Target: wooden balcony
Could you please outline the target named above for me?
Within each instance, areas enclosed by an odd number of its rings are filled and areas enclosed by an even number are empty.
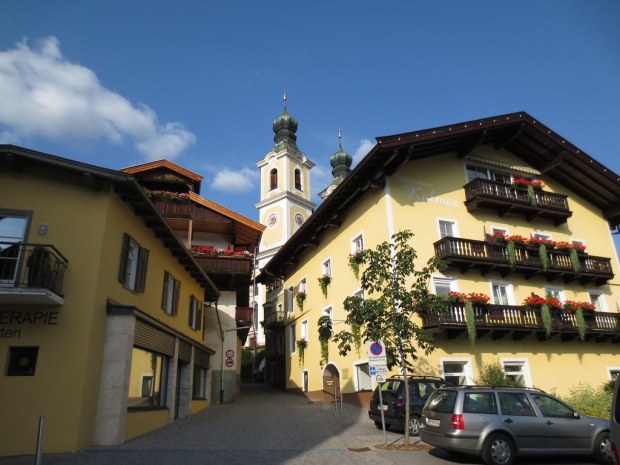
[[[466,197],[465,205],[470,213],[482,209],[496,211],[501,217],[508,213],[513,213],[524,216],[528,220],[544,218],[551,221],[556,225],[565,223],[572,214],[568,207],[567,196],[536,189],[533,201],[528,197],[528,189],[510,184],[477,178],[464,186]]]
[[[253,307],[236,307],[235,312],[235,319],[238,327],[251,326],[253,322]]]
[[[192,218],[193,204],[188,198],[184,200],[155,200],[153,203],[165,218],[183,218],[187,219]]]
[[[251,275],[253,259],[249,256],[241,255],[208,255],[192,252],[192,254],[203,270],[208,274],[224,274],[229,275],[233,274]]]
[[[476,330],[478,338],[488,335],[494,340],[509,337],[516,341],[534,333],[540,341],[548,338],[543,324],[540,310],[526,306],[488,305],[482,308],[474,308]],[[445,310],[426,310],[422,312],[422,327],[434,334],[445,334],[448,338],[467,337],[467,330],[464,303],[445,303]],[[620,343],[620,313],[600,312],[591,312],[589,316],[584,317],[586,329],[585,334],[585,341],[600,342],[611,341]],[[579,336],[579,331],[575,314],[559,312],[552,313],[552,329],[550,337],[559,337],[562,341],[576,340]]]
[[[37,244],[0,242],[0,304],[29,305],[62,305],[64,301],[63,287],[65,273],[69,262],[52,244]]]
[[[542,276],[549,281],[562,280],[566,283],[577,280],[582,284],[594,283],[598,285],[604,284],[614,277],[610,258],[593,256],[585,253],[578,253],[579,266],[577,271],[573,266],[568,252],[557,250],[548,250],[548,264],[545,268],[537,248],[531,248],[524,246],[515,246],[516,259],[513,264],[509,259],[506,244],[494,244],[483,241],[450,237],[446,237],[434,243],[436,256],[446,262],[447,265],[457,267],[463,273],[470,269],[479,269],[483,276],[491,272],[497,272],[504,277],[512,273],[523,274],[528,279],[534,276]]]

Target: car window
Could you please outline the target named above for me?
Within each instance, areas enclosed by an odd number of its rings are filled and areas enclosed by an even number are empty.
[[[432,382],[419,382],[418,384],[419,394],[421,398],[425,399],[429,397],[436,388],[436,383]]]
[[[431,395],[426,403],[424,408],[432,411],[444,413],[450,413],[453,411],[457,395],[457,391],[447,390],[435,390]]]
[[[562,403],[555,399],[550,397],[538,394],[530,394],[536,404],[540,410],[543,416],[548,417],[562,417],[569,418],[574,416],[574,411]]]
[[[398,389],[401,384],[401,381],[397,380],[390,380],[386,382],[381,384],[381,390],[382,392],[386,392],[395,393]]]
[[[524,416],[536,416],[533,408],[525,393],[518,393],[498,392],[498,394],[501,411],[503,415]]]
[[[465,393],[463,409],[463,413],[479,413],[492,414],[497,412],[495,398],[492,392],[481,393],[477,392]]]

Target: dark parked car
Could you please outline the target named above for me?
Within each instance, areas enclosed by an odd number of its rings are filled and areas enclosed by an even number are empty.
[[[384,414],[386,429],[395,426],[403,431],[405,423],[405,404],[404,381],[402,377],[393,377],[380,384],[375,390],[371,399],[368,413],[370,419],[374,421],[377,428],[382,428],[381,408]],[[411,435],[418,436],[422,408],[428,398],[435,389],[442,386],[452,386],[452,384],[438,377],[412,376],[409,380],[409,387],[410,409],[409,430]],[[379,387],[381,389],[382,407],[379,403]]]
[[[609,420],[581,414],[559,399],[540,390],[531,388],[508,388],[473,386],[448,387],[435,390],[423,408],[420,438],[428,444],[455,453],[475,454],[481,457],[487,465],[511,465],[517,455],[575,455],[594,456],[601,464],[612,464],[612,458]]]

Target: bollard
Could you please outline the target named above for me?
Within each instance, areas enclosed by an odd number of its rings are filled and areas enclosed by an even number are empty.
[[[45,418],[44,416],[40,416],[39,419],[38,433],[37,442],[35,462],[35,465],[41,465],[42,461],[42,448],[44,428]]]

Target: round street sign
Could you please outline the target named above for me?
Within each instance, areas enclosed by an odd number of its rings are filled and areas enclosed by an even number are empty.
[[[225,365],[230,368],[231,367],[234,365],[234,360],[230,358],[225,361]]]
[[[380,356],[381,355],[383,351],[383,347],[380,343],[375,341],[371,343],[370,347],[370,351],[372,355],[376,356]]]
[[[228,359],[232,359],[234,356],[234,351],[230,349],[226,351],[226,356]]]

